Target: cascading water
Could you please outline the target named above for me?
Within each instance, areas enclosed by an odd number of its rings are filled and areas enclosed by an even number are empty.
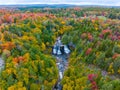
[[[62,44],[59,36],[53,48],[53,54],[56,58],[57,61],[56,62],[59,72],[59,77],[58,81],[53,90],[62,90],[62,85],[60,83],[63,77],[65,69],[66,70],[68,66],[68,59],[67,61],[70,51],[67,46]]]
[[[4,62],[0,56],[0,72],[4,67]]]

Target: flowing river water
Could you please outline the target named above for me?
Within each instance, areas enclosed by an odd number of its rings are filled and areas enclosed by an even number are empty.
[[[0,72],[4,67],[4,62],[0,56]]]
[[[63,77],[65,69],[66,70],[68,66],[68,59],[70,51],[67,46],[62,44],[60,39],[59,36],[53,48],[53,54],[56,58],[56,64],[58,68],[59,72],[59,76],[58,81],[54,88],[52,89],[55,90],[62,90],[62,85],[60,83]],[[63,48],[63,50],[61,50],[61,45]]]
[[[63,77],[65,69],[66,70],[68,66],[68,59],[67,61],[68,55],[63,55],[65,54],[61,55],[57,55],[55,56],[57,61],[56,62],[59,72],[59,77],[58,81],[53,90],[62,90],[62,85],[60,83]]]

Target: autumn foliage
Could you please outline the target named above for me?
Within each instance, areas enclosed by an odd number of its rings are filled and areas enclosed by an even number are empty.
[[[54,8],[56,9],[48,8],[33,8],[21,7],[18,9],[17,7],[15,8],[0,9],[0,59],[3,59],[5,63],[3,70],[0,70],[0,90],[51,90],[57,82],[59,77],[58,72],[58,68],[56,64],[56,59],[51,54],[52,50],[52,46],[55,44],[56,38],[60,36],[62,43],[68,45],[71,50],[71,53],[68,59],[69,64],[67,69],[64,73],[64,77],[61,81],[61,85],[63,86],[62,90],[120,90],[120,82],[119,77],[115,77],[120,75],[120,26],[119,13],[120,9],[98,8],[81,8],[77,7],[73,8]],[[117,12],[117,15],[114,16],[111,11]],[[115,78],[111,77],[112,74]],[[110,19],[114,17],[116,19]]]

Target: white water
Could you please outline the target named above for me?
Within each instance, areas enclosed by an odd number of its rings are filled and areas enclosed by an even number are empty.
[[[62,85],[60,83],[64,75],[64,71],[67,69],[68,65],[68,60],[67,59],[69,55],[70,51],[66,45],[62,45],[60,38],[58,38],[53,48],[53,53],[56,58],[56,64],[58,68],[59,72],[59,78],[57,84],[56,84],[54,89],[52,90],[62,90]],[[61,46],[64,46],[64,53],[61,52],[60,49]]]
[[[54,89],[52,90],[62,90],[62,85],[60,83],[64,75],[64,71],[67,69],[68,65],[68,60],[67,59],[68,55],[62,54],[64,55],[57,55],[55,56],[57,61],[56,65],[57,65],[59,72],[59,78],[57,84],[56,84]]]
[[[4,67],[4,62],[0,56],[0,72]]]

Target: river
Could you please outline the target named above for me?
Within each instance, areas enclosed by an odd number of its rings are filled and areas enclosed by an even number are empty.
[[[0,72],[4,67],[4,62],[0,56]]]
[[[57,61],[56,62],[59,72],[59,77],[58,81],[53,90],[62,90],[62,85],[60,83],[64,75],[64,71],[67,69],[68,65],[68,59],[69,55],[62,54],[64,55],[57,55],[55,56]]]
[[[58,39],[57,39],[53,48],[53,54],[56,58],[56,64],[58,68],[59,72],[59,76],[58,81],[53,90],[62,90],[62,85],[60,83],[64,75],[64,71],[67,69],[68,65],[68,59],[70,51],[67,46],[62,44],[60,39],[58,36]],[[61,47],[63,47],[63,50],[61,50]]]

